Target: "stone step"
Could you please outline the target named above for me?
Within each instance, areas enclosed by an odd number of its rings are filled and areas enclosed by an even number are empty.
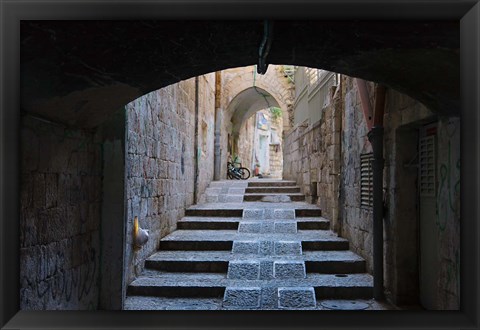
[[[259,180],[254,180],[248,181],[248,187],[280,187],[291,186],[295,186],[297,185],[295,181],[283,180],[275,180],[261,179],[257,179]]]
[[[208,298],[194,297],[189,298],[175,297],[134,296],[127,296],[124,305],[124,310],[194,310],[196,311],[201,310],[205,311],[210,310],[226,310],[231,309],[224,304],[224,297],[212,297]],[[383,302],[379,302],[372,299],[316,299],[316,305],[315,310],[390,310],[394,310],[394,307]],[[264,297],[271,296],[274,303],[278,301],[278,288],[266,288],[262,290],[261,309],[268,310],[280,310],[287,309],[272,305],[269,299]]]
[[[180,230],[200,230],[204,229],[213,230],[220,230],[224,229],[237,230],[239,223],[243,219],[240,217],[193,217],[189,216],[183,218],[177,222],[177,229]]]
[[[255,193],[267,194],[272,193],[299,193],[301,192],[300,187],[296,186],[281,186],[279,187],[252,187],[246,188],[244,193],[250,193],[248,194]]]
[[[244,209],[281,210],[283,205],[283,209],[288,210],[286,206],[291,204],[289,203],[272,203],[269,207],[265,207],[265,205],[259,205],[259,202],[248,202],[244,203],[238,203],[244,207],[240,208],[232,208],[231,205],[225,204],[223,208],[190,208],[185,211],[185,216],[192,217],[243,217]],[[297,207],[289,209],[294,209],[295,217],[322,217],[322,212],[320,208],[309,205],[309,207],[305,207],[296,205]],[[219,204],[215,204],[216,207]]]
[[[242,222],[254,222],[257,220],[252,220],[235,217],[183,217],[177,224],[177,229],[192,230],[196,229],[200,230],[204,229],[215,230],[229,229],[234,230],[238,229],[239,223]],[[311,217],[306,217],[302,218],[297,218],[292,221],[296,221],[298,230],[328,230],[330,227],[330,221],[324,218],[318,217],[319,218]],[[265,219],[261,220],[263,223],[275,221],[274,219]]]
[[[299,288],[312,287],[315,292],[315,297],[323,299],[331,298],[340,299],[368,299],[372,297],[373,291],[373,279],[371,275],[367,274],[308,274],[305,278],[287,279],[253,280],[228,279],[226,275],[222,274],[214,274],[196,273],[192,274],[178,273],[165,273],[151,271],[133,281],[129,286],[127,290],[127,295],[132,296],[132,295],[172,297],[223,297],[227,287],[232,288],[272,288],[276,289],[281,288]]]
[[[316,209],[312,208],[313,209],[307,209],[299,208],[295,210],[295,213],[297,218],[302,217],[320,217],[322,216],[322,212],[321,209],[317,208]]]
[[[259,246],[263,242],[285,242],[296,241],[300,242],[304,251],[311,250],[348,250],[349,246],[348,240],[339,237],[330,230],[298,230],[297,233],[267,233],[263,234],[253,233],[240,233],[234,230],[177,230],[163,238],[160,242],[160,250],[231,250],[233,246],[233,242],[249,242],[250,244]]]
[[[284,261],[304,261],[307,273],[339,274],[354,273],[361,273],[365,272],[365,260],[351,251],[306,251],[299,255],[283,255],[261,256],[253,257],[246,254],[233,254],[229,251],[162,251],[156,253],[145,261],[145,267],[149,269],[153,269],[171,272],[202,272],[227,273],[230,261],[247,261],[259,263],[261,265],[267,262]]]
[[[288,197],[289,201],[296,202],[301,201],[305,201],[305,195],[298,193],[245,193],[243,196],[243,200],[249,202],[255,201],[276,202],[285,202],[287,201],[286,197]]]
[[[165,297],[143,296],[126,296],[123,308],[125,310],[170,310],[168,311],[177,310],[193,310],[197,311],[218,310],[223,310],[223,298],[219,297],[201,298],[203,297]]]
[[[185,216],[194,216],[199,217],[197,216],[210,217],[242,217],[243,213],[243,209],[234,209],[226,208],[222,209],[218,208],[206,209],[194,208],[190,208],[185,210]]]

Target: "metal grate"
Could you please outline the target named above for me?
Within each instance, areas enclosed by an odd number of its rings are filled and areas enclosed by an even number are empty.
[[[360,187],[361,191],[360,192],[361,196],[360,197],[361,207],[373,207],[373,169],[372,165],[373,159],[373,153],[360,154],[360,166],[361,166],[360,170],[361,178]]]
[[[420,139],[419,148],[419,161],[420,165],[419,169],[420,185],[420,196],[435,196],[436,177],[435,158],[435,136],[431,135]]]

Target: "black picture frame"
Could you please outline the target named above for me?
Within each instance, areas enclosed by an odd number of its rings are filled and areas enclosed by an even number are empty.
[[[409,329],[418,328],[453,329],[479,329],[478,300],[479,196],[479,121],[480,5],[477,0],[421,0],[399,1],[336,0],[325,1],[315,0],[255,1],[239,0],[123,1],[18,1],[0,0],[1,43],[0,56],[1,73],[0,152],[0,196],[1,272],[0,325],[5,329],[74,329],[78,328],[153,329],[238,329],[300,329],[304,328],[327,329]],[[461,311],[424,311],[338,312],[324,313],[301,311],[270,312],[218,311],[121,312],[19,311],[19,230],[18,226],[19,212],[19,157],[20,49],[19,44],[20,20],[27,19],[154,19],[162,19],[342,19],[346,20],[359,19],[409,20],[428,19],[459,19],[461,27],[461,128],[461,153],[462,157],[461,196],[462,217],[461,240]]]

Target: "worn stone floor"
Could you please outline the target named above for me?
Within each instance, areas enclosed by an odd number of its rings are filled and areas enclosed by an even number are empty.
[[[348,241],[338,236],[329,229],[329,221],[321,216],[321,211],[317,206],[306,203],[294,182],[283,180],[252,179],[245,181],[231,180],[212,182],[206,193],[205,202],[188,208],[185,216],[178,224],[178,229],[160,241],[160,249],[147,260],[144,273],[129,285],[124,310],[137,310],[377,310],[396,309],[392,306],[372,300],[373,278],[366,272],[364,259],[350,251]]]

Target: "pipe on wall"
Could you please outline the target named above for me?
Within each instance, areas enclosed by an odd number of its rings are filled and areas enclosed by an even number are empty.
[[[355,81],[359,92],[361,103],[362,109],[367,125],[369,132],[372,128],[372,108],[370,100],[366,81],[362,79],[356,78],[355,77]]]
[[[199,144],[198,146],[199,141],[198,137],[199,113],[199,78],[198,75],[195,79],[195,121],[194,144],[194,151],[195,149],[194,156],[194,188],[193,195],[194,203],[197,203],[198,188],[199,164]]]
[[[384,300],[384,280],[383,267],[384,259],[383,246],[384,242],[383,233],[383,219],[384,215],[383,192],[383,175],[384,163],[383,144],[384,134],[383,119],[385,103],[385,95],[386,91],[385,86],[377,85],[375,93],[375,102],[373,119],[373,126],[368,134],[368,138],[372,146],[373,152],[373,261],[374,293],[374,299],[379,300]]]
[[[221,74],[223,74],[219,71],[215,73],[215,109],[214,128],[215,126],[214,135],[214,180],[219,181],[221,178],[221,123],[222,119],[221,98]]]

